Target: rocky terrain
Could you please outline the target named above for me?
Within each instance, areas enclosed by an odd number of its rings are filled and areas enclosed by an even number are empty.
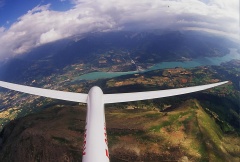
[[[32,86],[65,91],[87,93],[91,87],[96,85],[102,88],[104,93],[120,93],[185,87],[213,83],[228,80],[228,84],[205,91],[183,96],[165,98],[153,100],[106,105],[106,118],[110,157],[110,161],[140,161],[153,162],[157,161],[226,162],[240,162],[240,132],[239,97],[240,93],[239,83],[240,61],[236,59],[229,62],[225,62],[218,66],[199,66],[192,68],[175,67],[143,72],[142,70],[164,61],[175,61],[186,62],[203,56],[220,57],[228,53],[231,47],[239,51],[239,45],[216,37],[194,33],[187,33],[171,32],[167,34],[126,32],[114,33],[91,35],[78,41],[64,40],[48,44],[35,49],[23,57],[17,57],[0,65],[0,79],[6,81]],[[0,161],[49,162],[55,161],[72,162],[82,161],[82,149],[86,112],[86,105],[66,102],[0,89]],[[139,73],[105,79],[87,80],[78,79],[83,75],[93,72],[119,72],[135,70]]]
[[[111,106],[107,106],[106,111],[106,118],[110,157],[111,161],[190,161],[194,162],[201,161],[224,161],[238,162],[240,159],[240,138],[235,134],[224,134],[213,118],[209,116],[201,105],[197,99],[190,99],[185,101],[180,105],[167,111],[161,112],[158,110],[142,108],[117,109]],[[86,107],[84,106],[55,105],[44,110],[38,113],[14,120],[6,125],[0,135],[1,141],[0,161],[23,161],[27,162],[36,161],[46,162],[57,161],[62,162],[81,161],[82,157],[82,148],[84,127],[85,123]]]

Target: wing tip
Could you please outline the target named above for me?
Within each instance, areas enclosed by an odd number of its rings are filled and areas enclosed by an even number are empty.
[[[216,83],[214,84],[222,85],[230,82],[228,81],[223,81],[221,82]]]
[[[112,103],[126,102],[142,100],[158,98],[168,97],[172,96],[186,94],[184,93],[179,94],[167,95],[168,96],[150,97],[142,98],[140,99],[136,97],[136,93],[137,94],[147,93],[154,92],[152,93],[157,92],[163,91],[161,92],[171,91],[175,89],[169,89],[167,90],[148,91],[144,92],[126,93],[110,94],[104,94],[104,102],[105,104]],[[202,89],[200,89],[190,92],[186,92],[186,93],[190,93],[205,90],[211,88],[213,88],[230,82],[228,81],[224,81],[222,82],[213,83],[209,84],[203,85],[191,87],[184,87],[187,88],[197,88],[202,87]],[[131,97],[126,97],[129,95],[135,95],[134,99],[128,99]],[[184,89],[182,88],[178,88],[178,90],[180,89]],[[175,90],[177,90],[176,88]]]

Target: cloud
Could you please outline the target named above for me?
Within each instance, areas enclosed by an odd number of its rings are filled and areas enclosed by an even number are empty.
[[[239,2],[236,0],[227,1],[223,0],[150,0],[70,0],[74,5],[74,7],[67,11],[62,12],[58,11],[54,11],[50,9],[50,4],[39,6],[37,6],[22,16],[8,29],[0,28],[0,42],[1,46],[0,53],[0,58],[8,57],[26,52],[37,46],[54,41],[65,38],[90,32],[100,31],[123,30],[150,29],[164,29],[189,30],[200,30],[223,35],[234,38],[238,38],[239,22],[238,24],[239,14]]]
[[[40,46],[40,45],[54,41],[72,36],[95,31],[100,31],[108,29],[113,27],[115,23],[113,22],[107,17],[95,13],[93,9],[89,8],[84,8],[80,10],[78,8],[74,8],[66,12],[61,12],[53,11],[49,10],[50,5],[46,5],[44,6],[38,6],[31,10],[27,13],[21,17],[8,29],[1,29],[1,33],[0,42],[2,49],[0,49],[0,56],[4,57],[24,53],[28,51],[34,47]]]

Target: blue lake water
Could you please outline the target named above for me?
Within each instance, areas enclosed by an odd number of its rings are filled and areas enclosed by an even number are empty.
[[[192,68],[200,66],[215,65],[220,65],[221,63],[230,61],[234,59],[240,59],[240,55],[237,51],[237,49],[230,49],[230,53],[224,56],[220,57],[204,57],[196,59],[190,60],[192,61],[188,61],[180,62],[182,61],[176,62],[163,62],[156,64],[150,68],[143,71],[141,71],[141,73],[154,70],[172,68],[179,67],[188,68]],[[137,71],[131,71],[127,72],[93,72],[82,75],[74,79],[77,80],[92,80],[108,78],[112,78],[129,74],[131,74],[140,73]]]

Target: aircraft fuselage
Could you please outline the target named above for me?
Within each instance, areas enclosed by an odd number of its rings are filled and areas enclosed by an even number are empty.
[[[109,154],[107,142],[107,137],[106,128],[104,106],[103,97],[103,93],[102,91],[99,87],[95,86],[90,89],[90,90],[88,94],[87,103],[87,113],[85,131],[84,135],[83,156],[83,162],[92,162],[96,161],[107,162],[109,161]]]

